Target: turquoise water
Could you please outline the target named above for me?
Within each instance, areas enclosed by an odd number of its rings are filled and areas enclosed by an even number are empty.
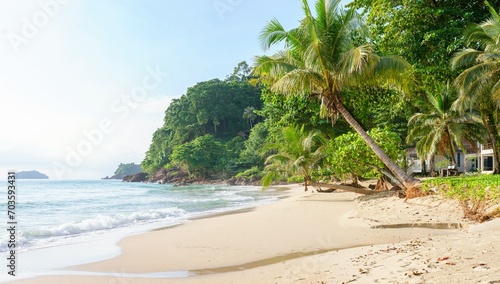
[[[17,223],[18,252],[48,247],[94,240],[111,236],[124,236],[157,228],[181,224],[196,216],[245,208],[276,201],[282,193],[270,190],[263,192],[260,187],[246,186],[200,186],[174,187],[170,185],[135,183],[126,183],[110,180],[84,181],[17,180]],[[0,252],[7,251],[8,232],[2,230],[0,234]],[[7,220],[7,198],[4,194],[4,202],[0,202],[0,216],[4,216],[5,227]],[[4,181],[6,190],[8,184]]]

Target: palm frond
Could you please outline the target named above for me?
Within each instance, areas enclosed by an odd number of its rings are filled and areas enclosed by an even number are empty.
[[[370,44],[366,44],[352,49],[349,51],[344,53],[343,57],[339,64],[343,74],[342,75],[346,78],[352,77],[352,74],[356,74],[360,75],[364,72],[370,76],[375,68],[375,66],[380,62],[380,57],[374,55],[374,46]]]
[[[309,94],[315,93],[322,89],[327,82],[322,81],[323,77],[315,72],[309,70],[297,69],[294,70],[289,72],[280,79],[274,83],[271,89],[275,92],[288,95]]]
[[[451,68],[454,70],[464,67],[468,67],[473,64],[477,62],[477,58],[482,54],[484,53],[484,51],[480,51],[468,48],[469,49],[464,49],[457,52],[453,55],[451,62]]]
[[[259,38],[261,45],[264,50],[268,50],[272,46],[283,42],[287,39],[288,33],[284,28],[280,22],[275,18],[269,22],[263,29],[259,34]]]
[[[283,52],[278,52],[275,56],[271,57],[267,56],[259,56],[254,59],[255,62],[254,67],[253,74],[260,77],[262,81],[271,85],[273,84],[286,74],[297,68],[291,61],[287,54],[284,50]]]
[[[496,11],[490,4],[488,1],[483,2],[488,6],[490,12],[494,19],[498,22],[500,22],[500,17]]]
[[[494,40],[482,26],[483,25],[477,24],[472,24],[466,28],[464,32],[465,40],[467,46],[474,45],[482,49],[484,49],[487,45],[494,44]]]
[[[276,172],[274,171],[267,171],[260,181],[263,188],[264,189],[268,188],[272,183],[276,176]]]
[[[456,78],[454,83],[457,88],[461,90],[461,95],[479,97],[486,95],[490,93],[492,87],[496,84],[498,80],[498,76],[500,72],[500,62],[490,62],[475,65],[469,68],[464,71]],[[473,98],[470,99],[474,100]]]

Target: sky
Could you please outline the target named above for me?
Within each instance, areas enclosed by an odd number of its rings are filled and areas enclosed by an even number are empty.
[[[258,34],[267,22],[276,17],[286,29],[295,28],[303,17],[300,0],[44,0],[35,1],[2,0],[0,4],[0,180],[10,170],[37,170],[48,175],[52,179],[96,179],[112,175],[119,163],[140,163],[148,149],[154,131],[163,125],[164,112],[172,99],[180,97],[192,85],[215,78],[225,79],[238,63],[244,60],[251,64],[254,56],[264,54],[258,40]],[[350,1],[342,0],[343,6]]]

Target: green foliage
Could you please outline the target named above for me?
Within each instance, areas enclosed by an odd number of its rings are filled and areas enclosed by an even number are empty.
[[[118,167],[115,171],[114,174],[116,178],[122,178],[125,176],[129,175],[136,174],[142,171],[141,166],[137,165],[134,163],[130,163],[126,164],[120,163]]]
[[[437,178],[423,181],[422,188],[426,191],[434,190],[447,197],[458,200],[464,210],[465,216],[474,221],[482,222],[498,216],[500,212],[497,207],[496,211],[490,210],[500,204],[500,176],[496,175],[477,175],[475,176],[457,177]]]
[[[494,144],[493,150],[494,164],[494,174],[500,174],[500,122],[498,116],[498,104],[500,101],[500,33],[500,17],[490,5],[491,17],[480,24],[474,24],[468,27],[464,33],[466,43],[469,48],[461,50],[454,55],[452,60],[452,64],[453,69],[458,70],[466,69],[456,78],[454,83],[461,90],[458,108],[464,109],[473,107],[479,109],[484,123],[487,127],[490,141]],[[488,2],[485,3],[489,6]]]
[[[329,167],[331,167],[333,173],[341,178],[351,177],[355,183],[359,178],[363,176],[375,174],[380,177],[384,165],[371,150],[360,136],[354,132],[349,132],[330,141],[327,153],[328,157],[327,159]],[[397,134],[386,129],[382,129],[374,128],[367,133],[378,143],[389,156],[392,160],[403,163],[405,154],[402,148],[402,141]]]
[[[260,76],[261,82],[269,86],[272,92],[293,96],[318,97],[321,103],[319,113],[320,117],[327,117],[336,120],[340,115],[357,132],[397,178],[405,188],[409,188],[415,183],[415,179],[409,175],[394,163],[386,153],[371,139],[345,106],[345,98],[349,90],[354,89],[371,87],[392,89],[405,92],[409,91],[413,83],[411,66],[399,56],[379,56],[375,51],[375,46],[371,43],[363,41],[364,33],[362,20],[354,9],[345,10],[340,7],[340,1],[334,0],[320,0],[316,1],[314,16],[306,0],[302,1],[305,16],[298,27],[290,30],[285,30],[277,20],[270,21],[261,32],[260,39],[264,48],[269,48],[275,46],[284,46],[284,49],[271,56],[257,56],[255,66],[254,73]]]
[[[225,178],[231,176],[239,170],[238,160],[241,152],[244,148],[244,139],[240,137],[236,137],[225,143],[222,142],[210,134],[198,137],[192,141],[180,145],[175,147],[170,157],[172,165],[177,166],[188,171],[191,176],[204,178],[208,177]]]
[[[262,98],[264,107],[257,113],[265,118],[265,123],[271,135],[280,135],[283,128],[288,127],[304,127],[305,131],[309,131],[316,129],[320,131],[328,137],[334,137],[349,131],[349,126],[343,121],[339,122],[333,128],[331,119],[323,118],[319,116],[321,103],[316,98],[305,96],[287,96],[272,92],[268,89],[263,89]],[[276,140],[276,137],[271,137],[271,140]]]
[[[251,168],[239,173],[234,177],[239,178],[241,177],[245,178],[250,179],[256,178],[254,177],[261,178],[262,177],[262,173],[261,169],[258,168],[260,167],[255,166]]]
[[[263,187],[268,187],[274,178],[279,177],[288,177],[296,175],[302,175],[306,191],[309,182],[312,181],[312,175],[313,171],[319,169],[321,163],[324,157],[324,145],[327,143],[325,137],[318,131],[305,132],[303,127],[299,129],[292,127],[287,127],[282,130],[283,135],[280,141],[266,145],[265,150],[276,152],[266,159],[265,175],[262,180]]]
[[[255,112],[255,108],[253,107],[247,107],[246,109],[245,107],[242,118],[249,122],[250,128],[254,127],[253,126],[253,123],[257,117],[257,115]]]
[[[485,139],[487,131],[483,124],[482,120],[478,113],[469,109],[459,112],[455,109],[458,94],[453,86],[449,84],[440,87],[436,94],[427,94],[427,99],[421,102],[420,106],[423,112],[417,113],[412,116],[408,123],[411,129],[407,138],[409,143],[416,142],[416,147],[419,157],[426,157],[431,156],[437,153],[442,154],[447,154],[456,165],[455,145],[459,147],[465,154],[465,148],[462,141],[467,140],[473,146],[476,141],[483,142]]]
[[[221,154],[225,150],[223,145],[213,137],[213,135],[208,134],[197,138],[190,142],[185,143],[174,148],[174,149],[170,157],[172,164],[180,167],[188,171],[190,175],[200,177],[206,177],[215,171],[220,167],[221,159]]]
[[[435,1],[393,0],[354,0],[350,5],[363,11],[370,29],[370,36],[377,45],[377,49],[383,54],[397,54],[405,58],[413,65],[419,81],[425,86],[429,86],[437,82],[451,81],[458,73],[449,69],[449,59],[455,51],[465,46],[462,32],[469,24],[485,20],[488,16],[488,8],[483,5],[484,0],[470,0],[466,1],[460,0]],[[496,7],[500,4],[499,0],[492,0],[492,4]]]
[[[458,177],[436,178],[422,181],[422,186],[424,190],[429,190],[432,188],[450,198],[453,198],[459,200],[489,200],[496,203],[500,202],[500,176],[496,175],[478,175],[474,176]]]
[[[265,157],[261,153],[262,148],[266,143],[267,138],[269,133],[265,124],[263,123],[257,123],[252,129],[248,138],[244,143],[244,148],[241,152],[239,158],[239,164],[244,168],[252,168],[254,167],[263,168],[264,164]]]
[[[142,162],[141,161],[141,166],[144,172],[151,173],[155,171],[165,165],[169,162],[169,156],[172,150],[171,137],[172,131],[165,128],[160,128],[155,131],[153,135],[152,142]]]
[[[235,81],[239,82],[248,81],[251,79],[252,68],[246,63],[248,62],[244,61],[238,64],[234,69],[233,73],[231,75],[227,76],[226,81]]]
[[[190,141],[196,137],[211,134],[220,138],[234,137],[241,131],[248,132],[250,128],[246,121],[242,118],[245,108],[250,107],[261,108],[260,93],[260,89],[251,86],[246,82],[222,81],[215,79],[205,82],[199,83],[192,87],[188,88],[186,95],[181,97],[181,99],[173,101],[167,110],[165,117],[165,128],[174,130],[173,136],[175,140],[181,142]]]
[[[286,179],[287,182],[290,183],[300,183],[304,181],[304,180],[303,176],[297,175],[293,175],[295,176],[291,176]]]
[[[408,130],[407,122],[409,118],[414,112],[414,108],[409,100],[404,97],[399,93],[395,91],[381,88],[360,88],[356,89],[348,89],[344,91],[344,102],[347,108],[351,111],[353,115],[363,127],[364,129],[369,130],[375,128],[386,128],[396,133],[405,141]]]
[[[436,166],[438,170],[444,169],[451,165],[451,164],[450,160],[446,159],[443,159],[439,161],[434,165]]]
[[[248,64],[242,62],[235,68],[235,73],[225,81],[217,79],[199,83],[192,87],[188,88],[187,93],[178,99],[174,99],[165,112],[164,125],[154,133],[152,142],[141,165],[146,172],[152,173],[170,162],[170,157],[175,147],[209,134],[225,143],[238,136],[245,136],[250,130],[253,123],[259,120],[255,117],[243,117],[246,109],[249,116],[249,109],[257,110],[263,106],[260,98],[261,90],[257,87],[251,86],[246,79],[249,75]],[[231,148],[233,152],[242,149],[241,145],[236,148]],[[234,168],[235,162],[227,167]]]

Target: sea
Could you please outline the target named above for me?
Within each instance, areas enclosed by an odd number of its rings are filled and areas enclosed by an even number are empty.
[[[87,243],[104,243],[110,241],[115,242],[123,237],[156,229],[179,225],[198,217],[248,208],[275,202],[287,193],[271,189],[264,191],[259,186],[195,185],[178,187],[167,184],[129,183],[117,180],[73,181],[29,180],[17,180],[16,205],[15,209],[17,253],[20,253],[21,261],[24,252],[28,256],[30,251],[37,253],[55,247],[62,247]],[[9,231],[3,228],[0,232],[0,253],[4,256],[8,254]],[[3,223],[6,229],[8,220],[7,196],[4,194],[4,202],[0,202],[0,215],[5,219]],[[7,182],[3,180],[5,189],[7,191]]]

